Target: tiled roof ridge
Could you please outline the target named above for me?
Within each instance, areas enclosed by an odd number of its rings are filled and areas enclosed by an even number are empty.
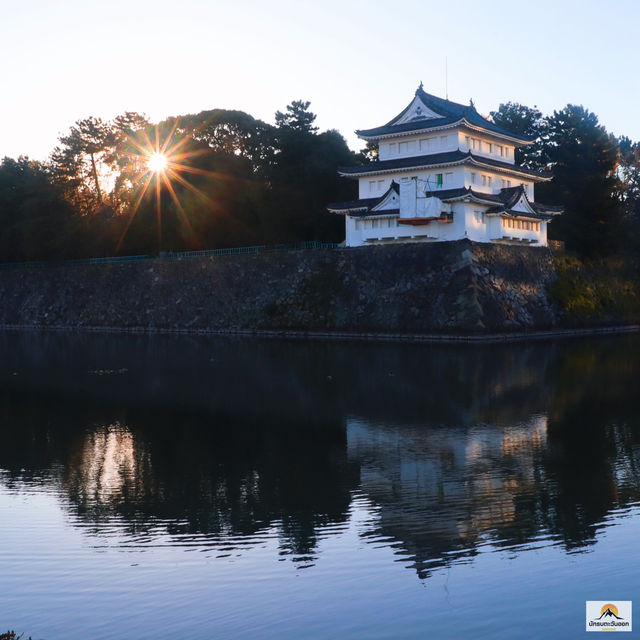
[[[356,130],[357,135],[368,136],[382,135],[389,133],[426,129],[456,123],[463,119],[473,126],[484,128],[488,131],[526,142],[533,142],[535,138],[514,132],[496,124],[483,116],[471,105],[464,105],[427,93],[420,84],[413,98],[418,97],[425,105],[434,111],[443,115],[439,118],[416,119],[400,124],[394,124],[397,120],[401,119],[410,108],[413,103],[413,99],[401,112],[384,125],[368,129]]]

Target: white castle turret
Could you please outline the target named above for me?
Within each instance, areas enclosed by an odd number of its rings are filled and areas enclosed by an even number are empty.
[[[466,238],[476,241],[545,246],[547,242],[547,224],[563,211],[561,207],[546,206],[534,202],[534,183],[551,180],[551,175],[516,165],[514,159],[515,148],[534,141],[508,131],[480,115],[473,106],[465,106],[427,94],[420,86],[410,104],[387,124],[373,129],[356,131],[361,139],[378,144],[379,160],[360,166],[340,168],[340,174],[359,181],[359,200],[329,204],[328,210],[345,216],[346,246],[395,242],[444,241]]]

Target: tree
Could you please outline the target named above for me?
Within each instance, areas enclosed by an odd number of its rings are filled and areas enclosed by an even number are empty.
[[[111,147],[106,150],[104,160],[114,178],[112,182],[112,189],[109,195],[112,208],[116,214],[126,213],[134,201],[140,175],[146,170],[147,156],[140,150],[149,147],[147,140],[152,133],[152,127],[146,116],[135,112],[125,112],[114,119],[111,125],[112,136]]]
[[[280,129],[290,129],[299,132],[311,134],[317,132],[318,128],[312,125],[316,118],[315,114],[309,111],[310,101],[294,100],[291,104],[287,105],[286,112],[277,111],[275,115],[276,126]]]
[[[618,175],[621,182],[619,197],[622,209],[622,223],[624,231],[621,236],[627,248],[640,248],[640,143],[631,141],[628,137],[623,136],[618,140],[619,158]]]
[[[565,206],[565,213],[549,227],[552,234],[566,241],[567,247],[587,256],[606,255],[616,250],[620,232],[621,210],[618,194],[621,186],[617,171],[618,159],[617,142],[598,121],[597,116],[582,106],[567,105],[563,110],[557,111],[545,121],[546,130],[545,152],[548,156],[554,180],[538,187],[538,195],[542,201],[559,202]]]
[[[541,112],[536,106],[532,108],[518,103],[509,102],[500,104],[498,110],[490,113],[494,123],[514,133],[535,139],[534,143],[515,149],[515,163],[533,169],[544,169],[549,161],[546,155],[546,121]]]
[[[180,118],[178,128],[183,134],[193,137],[193,139],[204,143],[215,152],[230,155],[237,155],[251,160],[254,173],[260,173],[264,166],[269,164],[272,160],[274,152],[274,127],[244,112],[232,110],[216,109],[206,111],[193,115],[187,115]]]
[[[288,106],[289,118],[277,111],[276,116],[277,127],[275,135],[277,153],[268,175],[270,190],[268,195],[269,227],[273,238],[280,242],[291,242],[310,239],[333,241],[343,239],[343,219],[327,212],[326,205],[329,199],[353,199],[354,185],[340,177],[337,172],[338,167],[357,163],[357,155],[350,151],[343,137],[335,129],[318,134],[310,125],[316,116],[308,112],[309,102],[298,101]]]
[[[107,164],[106,159],[114,142],[114,134],[112,126],[98,118],[90,117],[83,120],[79,120],[72,126],[68,135],[59,137],[60,145],[54,149],[51,159],[57,178],[64,186],[69,197],[84,214],[94,213],[100,209],[104,203],[102,184],[104,169]]]
[[[40,260],[62,257],[68,247],[68,240],[73,218],[73,210],[66,200],[62,191],[54,182],[46,165],[31,160],[25,156],[17,159],[5,158],[0,163],[0,261],[17,261]]]
[[[369,141],[365,144],[365,148],[360,151],[360,155],[361,155],[364,162],[377,162],[379,158],[379,147],[378,143]]]

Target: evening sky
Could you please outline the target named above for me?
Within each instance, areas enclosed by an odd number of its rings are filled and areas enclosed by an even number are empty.
[[[169,116],[216,108],[239,109],[268,122],[293,99],[310,100],[320,129],[337,128],[357,151],[362,145],[352,131],[383,124],[405,107],[421,80],[427,92],[445,96],[445,66],[448,70],[448,96],[454,101],[468,103],[470,97],[484,115],[510,99],[551,113],[569,103],[585,105],[611,132],[640,140],[637,33],[640,25],[640,4],[630,0],[539,0],[535,2],[473,1],[439,2],[408,0],[400,3],[353,0],[288,0],[223,2],[219,0],[66,0],[59,2],[48,0],[1,1],[0,48],[2,55],[2,99],[0,103],[0,157],[26,155],[43,160],[75,120],[92,115],[108,119],[128,110],[146,113],[154,122]]]

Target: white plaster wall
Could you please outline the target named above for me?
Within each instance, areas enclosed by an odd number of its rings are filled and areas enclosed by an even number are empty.
[[[434,169],[417,171],[408,169],[404,172],[398,172],[387,174],[380,174],[375,176],[359,178],[359,198],[363,199],[382,196],[389,188],[392,181],[399,183],[404,179],[408,180],[415,176],[421,181],[420,185],[423,190],[425,186],[424,182],[428,181],[432,189],[436,190],[436,176],[439,172],[443,174],[443,189],[447,189],[460,188],[465,186],[465,169],[461,166],[455,167],[446,167]],[[370,191],[370,182],[374,182],[374,190]]]
[[[504,231],[501,224],[501,218],[497,216],[485,216],[486,224],[486,233],[488,241],[502,238],[504,234],[503,231]]]
[[[534,241],[537,245],[547,246],[546,223],[541,222],[540,227],[540,231],[503,227],[500,218],[495,218],[496,229],[494,238],[511,240],[523,240]]]
[[[460,203],[463,208],[465,221],[465,230],[469,239],[478,242],[488,242],[487,223],[488,219],[483,213],[486,208],[472,203]]]
[[[404,179],[409,179],[415,176],[424,181],[430,179],[430,184],[435,188],[437,174],[442,172],[444,181],[443,189],[470,187],[477,191],[487,193],[499,193],[502,188],[502,179],[510,180],[512,187],[524,184],[528,199],[534,202],[534,183],[530,181],[524,181],[519,178],[507,177],[502,174],[478,168],[471,168],[463,166],[456,166],[421,170],[409,169],[399,172],[359,177],[359,193],[358,197],[362,199],[367,198],[380,197],[388,190],[392,181],[400,182]],[[492,180],[491,186],[482,185],[482,175],[490,176]],[[472,184],[471,177],[472,172],[476,174],[476,183]],[[373,182],[373,191],[369,184]]]
[[[403,137],[397,137],[384,139],[379,142],[379,158],[381,161],[386,160],[440,153],[450,151],[454,151],[458,149],[458,136],[456,130],[444,130],[431,133],[418,134],[414,133]]]
[[[503,228],[500,217],[483,215],[480,207],[471,203],[456,203],[452,206],[444,204],[444,209],[453,211],[453,223],[432,221],[425,225],[416,226],[399,223],[397,217],[388,217],[380,216],[357,219],[346,216],[346,246],[354,247],[370,244],[399,242],[450,241],[466,238],[476,242],[486,242],[499,241],[506,242],[533,241],[538,246],[547,246],[547,224],[541,221],[540,231]]]
[[[380,174],[380,175],[360,177],[359,180],[359,198],[362,199],[380,197],[389,189],[393,176],[388,174]]]
[[[465,225],[464,204],[456,203],[453,208],[449,205],[444,205],[444,210],[453,210],[453,222],[446,222],[432,221],[425,225],[416,226],[398,223],[397,218],[383,218],[382,216],[367,218],[354,219],[347,216],[346,225],[346,245],[350,247],[389,242],[413,242],[458,240],[465,237]]]
[[[464,152],[471,150],[474,155],[482,156],[495,159],[510,164],[515,164],[514,151],[514,145],[505,144],[505,142],[498,139],[475,132],[470,132],[467,130],[459,129],[457,133],[459,149]],[[480,147],[472,148],[472,137],[480,142]],[[499,151],[500,145],[503,149],[502,156]],[[490,146],[492,150],[489,152]]]
[[[531,181],[524,181],[518,178],[512,177],[508,177],[503,174],[478,168],[465,167],[464,172],[464,187],[470,187],[476,191],[484,193],[499,193],[501,189],[509,186],[508,181],[503,187],[502,180],[509,181],[512,188],[523,184],[529,200],[534,201],[534,183]],[[482,176],[491,177],[491,186],[482,184]],[[475,173],[476,179],[475,183],[472,182],[472,173]]]

